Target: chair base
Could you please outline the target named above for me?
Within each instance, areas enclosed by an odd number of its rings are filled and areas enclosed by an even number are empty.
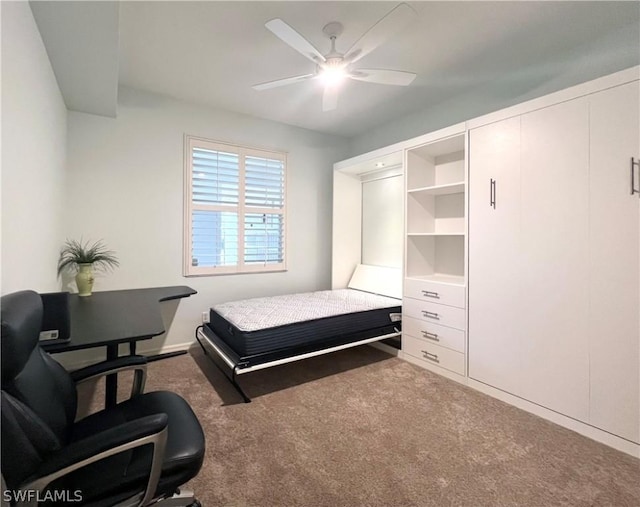
[[[146,504],[144,507],[150,507],[154,506],[163,507],[201,507],[200,502],[195,497],[193,492],[185,488],[179,488],[172,496],[157,498]],[[141,494],[137,496],[116,505],[115,507],[140,507]]]
[[[197,501],[192,491],[184,488],[180,488],[175,494],[170,497],[164,498],[151,505],[156,505],[159,507],[200,507],[200,502]]]

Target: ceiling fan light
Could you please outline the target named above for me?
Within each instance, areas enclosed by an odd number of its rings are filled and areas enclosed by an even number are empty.
[[[322,82],[325,86],[338,86],[347,76],[346,69],[338,67],[326,67],[320,72],[319,77]]]

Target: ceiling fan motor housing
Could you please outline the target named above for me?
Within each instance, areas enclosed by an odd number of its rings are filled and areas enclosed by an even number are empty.
[[[326,70],[327,69],[343,69],[345,66],[342,55],[337,56],[328,56],[325,62],[322,63],[321,68]]]

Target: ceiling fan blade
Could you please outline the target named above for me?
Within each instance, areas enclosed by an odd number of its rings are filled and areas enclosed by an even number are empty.
[[[408,86],[417,76],[415,73],[400,71],[381,69],[360,69],[353,71],[349,75],[352,79],[374,83],[389,85]]]
[[[334,110],[337,108],[338,94],[338,88],[334,86],[325,86],[323,96],[323,112],[326,112]]]
[[[252,86],[253,89],[260,91],[268,89],[286,85],[309,79],[315,76],[315,74],[307,74],[286,78],[276,80],[258,84]]]
[[[279,18],[277,18],[267,22],[264,26],[268,29],[284,42],[307,58],[316,63],[320,63],[325,61],[325,57],[308,41],[289,25]]]
[[[344,60],[351,63],[355,62],[375,49],[393,35],[398,32],[412,20],[416,17],[416,13],[407,3],[402,3],[397,6],[381,19],[362,36],[345,54]]]

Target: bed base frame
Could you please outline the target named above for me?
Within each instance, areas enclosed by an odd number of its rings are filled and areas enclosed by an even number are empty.
[[[232,349],[206,325],[196,328],[196,338],[204,352],[224,374],[246,403],[251,403],[250,399],[238,383],[238,376],[263,369],[341,350],[386,339],[401,336],[399,325],[338,337],[313,345],[288,348],[275,352],[244,356],[240,356]]]

